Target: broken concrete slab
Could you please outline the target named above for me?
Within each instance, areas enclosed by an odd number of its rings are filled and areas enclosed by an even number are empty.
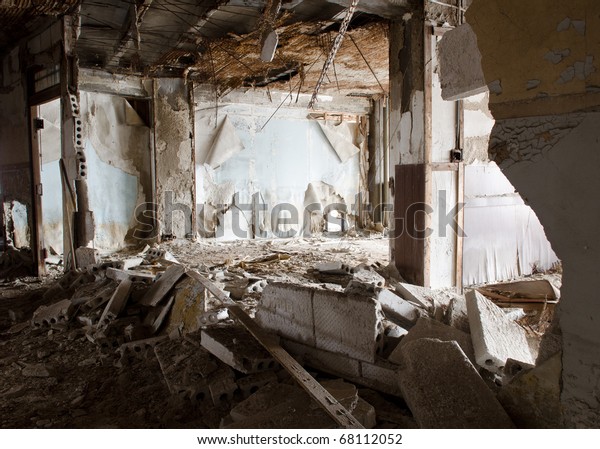
[[[371,286],[377,288],[381,288],[385,286],[385,279],[383,277],[373,270],[362,268],[352,272],[354,283],[360,283],[364,285]]]
[[[125,307],[128,300],[132,284],[129,279],[125,279],[119,284],[105,308],[98,322],[98,326],[107,326],[111,321],[115,320]]]
[[[315,344],[316,348],[348,356],[352,358],[369,362],[374,362],[383,345],[383,315],[380,304],[372,298],[364,296],[351,296],[344,293],[320,290],[315,290],[313,297],[313,305]]]
[[[380,302],[386,318],[402,327],[409,329],[416,324],[417,320],[425,313],[423,311],[407,301],[387,289],[381,289],[376,291],[376,299]]]
[[[431,290],[427,288],[411,284],[403,283],[395,283],[394,287],[396,291],[402,298],[428,310],[433,307],[434,301]]]
[[[507,318],[503,311],[492,302],[475,290],[471,290],[466,294],[467,306],[473,345],[475,352],[476,360],[478,365],[492,372],[501,373],[502,369],[509,358],[528,364],[535,364],[535,356],[532,355],[525,330],[516,323]]]
[[[166,324],[166,333],[169,334],[178,328],[180,335],[196,331],[200,328],[200,324],[197,317],[205,312],[204,307],[205,305],[206,291],[203,285],[186,275],[176,286],[174,292],[175,297],[172,309]]]
[[[34,313],[32,320],[33,326],[38,328],[46,326],[50,326],[55,324],[68,322],[71,318],[74,307],[70,299],[65,299],[49,306],[40,306]]]
[[[264,290],[256,314],[256,323],[264,329],[291,340],[303,343],[315,347],[313,308],[313,289],[292,284],[280,283],[271,283]]]
[[[140,301],[140,304],[148,306],[156,306],[166,297],[185,272],[185,268],[177,264],[172,265],[153,283],[151,287]]]
[[[560,401],[562,368],[561,353],[557,353],[552,357],[533,369],[520,371],[508,385],[503,386],[498,394],[498,399],[508,413],[519,428],[564,428],[562,405]]]
[[[224,363],[241,372],[246,374],[275,369],[279,365],[271,356],[254,338],[245,328],[238,326],[229,326],[227,327],[215,327],[202,330],[201,335],[201,345],[208,351]]]
[[[513,428],[514,425],[492,392],[487,386],[467,357],[456,342],[444,342],[432,339],[418,339],[404,345],[402,366],[399,376],[399,383],[404,397],[420,428]]]
[[[320,263],[315,266],[316,270],[322,273],[333,274],[345,275],[350,273],[350,267],[347,265],[340,262],[327,262],[325,263]]]
[[[442,341],[456,341],[472,363],[476,364],[475,354],[470,335],[450,326],[444,324],[429,318],[420,318],[417,323],[402,340],[398,346],[389,357],[388,360],[394,363],[401,363],[402,359],[402,353],[403,347],[412,341],[423,338],[436,339]]]

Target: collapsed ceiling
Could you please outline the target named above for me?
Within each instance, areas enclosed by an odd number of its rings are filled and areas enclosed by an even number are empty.
[[[220,94],[239,87],[271,87],[305,93],[313,90],[334,38],[352,0],[281,0],[281,7],[269,24],[280,38],[272,62],[261,61],[261,38],[269,9],[279,0],[89,0],[60,2],[39,0],[0,0],[0,23],[4,26],[0,38],[0,51],[6,50],[23,36],[23,22],[71,12],[78,3],[81,27],[76,49],[81,67],[102,69],[110,72],[154,76],[188,76],[198,82],[216,85]],[[376,95],[388,90],[388,18],[400,16],[411,7],[413,0],[361,0],[343,44],[320,92],[360,95]]]

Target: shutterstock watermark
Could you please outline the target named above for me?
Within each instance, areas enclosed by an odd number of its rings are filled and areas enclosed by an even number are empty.
[[[200,234],[217,238],[227,236],[243,239],[312,237],[317,226],[319,234],[325,237],[330,235],[337,238],[339,234],[349,230],[360,213],[381,216],[386,213],[391,215],[393,226],[388,234],[389,238],[398,238],[404,235],[417,240],[421,240],[436,236],[443,238],[453,234],[462,237],[467,237],[459,224],[459,215],[464,207],[464,203],[456,203],[449,209],[446,190],[439,190],[437,194],[436,209],[429,203],[417,202],[407,205],[402,213],[395,212],[393,204],[378,204],[374,206],[369,203],[361,202],[362,195],[356,195],[354,203],[349,206],[345,203],[311,203],[299,209],[296,205],[289,203],[280,203],[272,205],[263,202],[260,193],[255,193],[249,203],[241,202],[239,193],[234,195],[232,203],[224,204],[198,204],[197,229],[193,229],[192,209],[190,205],[174,201],[173,192],[165,192],[163,207],[158,204],[144,203],[137,206],[135,213],[137,224],[134,237],[142,239],[156,237],[161,231],[163,235],[176,235],[190,237]]]

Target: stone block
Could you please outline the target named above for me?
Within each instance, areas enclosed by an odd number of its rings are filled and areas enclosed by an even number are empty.
[[[72,303],[68,298],[49,306],[40,306],[33,314],[32,322],[34,327],[45,327],[61,323],[67,323],[71,318],[74,307]]]
[[[415,325],[419,317],[423,315],[422,311],[412,304],[387,289],[381,289],[376,292],[376,297],[380,304],[387,319],[407,329]]]
[[[516,323],[510,320],[499,307],[473,289],[466,294],[467,307],[473,345],[477,363],[481,367],[493,372],[501,373],[507,359],[512,359],[531,365],[535,364],[535,359],[531,353],[525,330]]]
[[[271,356],[254,338],[244,327],[229,326],[227,327],[215,327],[202,330],[201,337],[201,345],[214,356],[224,363],[241,372],[246,374],[269,370],[277,368],[278,364]]]
[[[374,362],[376,356],[383,346],[383,314],[379,302],[367,296],[354,296],[339,292],[316,290],[313,296],[315,347],[331,352],[345,355],[352,358],[369,362]]]
[[[256,314],[256,321],[263,329],[277,334],[288,339],[312,346],[315,346],[313,310],[313,289],[292,284],[278,283],[271,283],[264,290]]]
[[[412,341],[424,338],[436,339],[442,341],[456,341],[472,363],[476,365],[475,355],[470,335],[463,332],[457,329],[434,320],[427,318],[420,318],[417,323],[402,340],[398,346],[389,357],[388,360],[394,363],[401,363],[402,347]]]
[[[487,386],[467,357],[456,342],[444,342],[432,339],[419,339],[408,343],[403,348],[403,356],[402,367],[399,373],[399,384],[406,402],[421,428],[458,428],[462,429],[481,428],[513,428],[514,425],[492,392]]]
[[[328,262],[324,263],[320,263],[315,266],[316,270],[322,273],[331,274],[335,274],[344,275],[349,274],[351,270],[349,266],[340,262]]]

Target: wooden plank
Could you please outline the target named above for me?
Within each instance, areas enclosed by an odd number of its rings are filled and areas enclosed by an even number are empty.
[[[148,306],[157,306],[163,298],[167,296],[169,292],[184,274],[186,269],[181,265],[177,264],[172,264],[152,286],[144,296],[140,302],[140,304]]]
[[[396,267],[407,282],[417,285],[424,286],[424,255],[425,247],[424,243],[425,215],[425,187],[426,167],[424,163],[414,165],[398,165],[395,172],[396,190],[394,197],[395,231],[394,251]]]
[[[326,390],[292,357],[281,347],[273,336],[267,333],[221,290],[212,282],[197,272],[190,270],[186,274],[200,283],[211,293],[227,307],[232,316],[238,319],[256,339],[288,372],[298,383],[323,409],[340,427],[348,429],[363,429],[364,427]]]
[[[432,163],[431,166],[431,170],[436,172],[441,171],[451,171],[455,172],[459,170],[458,165],[460,164],[454,163]]]
[[[32,106],[30,110],[31,159],[32,184],[33,206],[34,220],[32,245],[34,250],[33,252],[36,275],[41,276],[46,274],[44,252],[43,227],[42,204],[41,164],[41,139],[40,130],[36,128],[35,122],[40,114],[40,106]]]
[[[529,298],[521,298],[517,297],[513,298],[498,294],[482,288],[478,289],[475,289],[476,291],[498,303],[511,304],[519,303],[526,304],[555,304],[559,302],[556,300],[551,300],[536,298],[535,299]]]
[[[463,263],[464,255],[463,257],[464,239],[464,210],[461,206],[464,202],[464,163],[460,162],[458,165],[457,180],[457,203],[459,208],[457,216],[457,224],[458,228],[456,231],[456,270],[455,285],[459,293],[462,293],[463,287]]]
[[[432,120],[433,114],[433,46],[437,43],[437,38],[433,34],[433,27],[425,23],[423,37],[424,61],[424,161],[426,165],[425,171],[424,188],[424,203],[431,206],[433,205],[433,194],[432,171],[431,163],[433,162],[433,124]],[[431,240],[428,236],[424,236],[423,244],[423,277],[422,281],[419,285],[429,287],[431,274]],[[430,214],[424,214],[424,225],[422,229],[432,229],[432,218]]]

